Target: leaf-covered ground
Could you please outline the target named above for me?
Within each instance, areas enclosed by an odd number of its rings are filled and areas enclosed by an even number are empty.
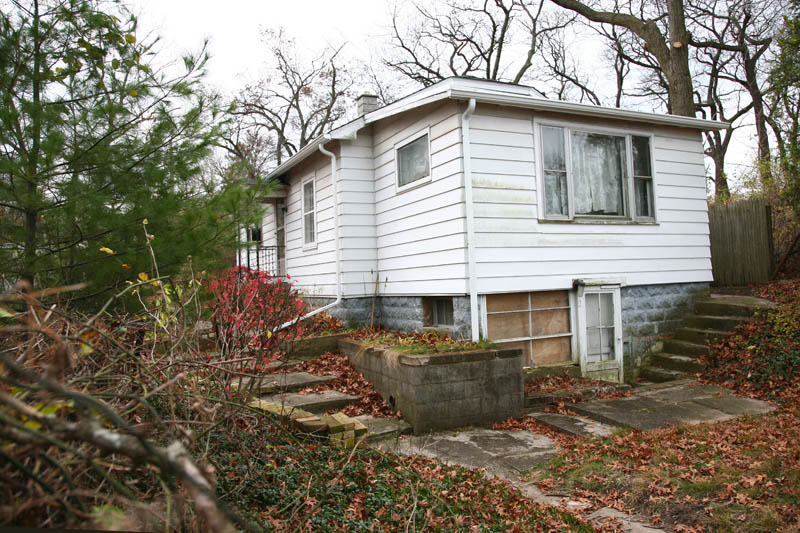
[[[372,385],[349,362],[348,357],[338,351],[323,354],[314,360],[305,361],[292,369],[304,371],[317,375],[332,374],[337,375],[335,379],[323,385],[307,390],[307,392],[317,392],[323,390],[336,390],[343,393],[360,396],[360,400],[346,407],[340,411],[349,416],[355,416],[366,414],[382,417],[395,417],[399,416],[383,398],[377,393]]]
[[[735,335],[717,344],[708,361],[710,368],[702,379],[734,390],[738,393],[776,402],[777,410],[771,414],[685,428],[623,432],[609,438],[578,441],[533,476],[545,490],[569,493],[596,503],[649,515],[655,523],[681,531],[800,531],[800,356],[800,282],[793,280],[753,288],[754,293],[778,302],[779,307],[739,328]]]
[[[292,442],[272,433],[267,425],[234,435],[216,434],[214,463],[219,491],[224,498],[247,511],[258,527],[285,531],[593,531],[592,527],[565,511],[532,503],[505,482],[485,477],[482,472],[449,466],[426,458],[397,456],[370,449],[344,450],[306,442]]]

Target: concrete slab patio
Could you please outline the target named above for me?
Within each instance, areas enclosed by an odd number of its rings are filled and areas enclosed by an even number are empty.
[[[506,479],[514,479],[521,473],[556,455],[558,451],[553,440],[546,436],[526,431],[512,431],[472,428],[462,431],[442,431],[420,436],[416,436],[381,442],[381,449],[407,455],[420,455],[439,459],[449,464],[456,464],[470,468],[486,468],[490,475]]]
[[[745,415],[762,414],[772,411],[774,407],[763,401],[739,397],[722,388],[685,380],[645,387],[630,397],[610,400],[597,400],[575,404],[568,407],[574,412],[602,423],[622,427],[629,426],[637,429],[648,430],[659,428],[722,421]]]

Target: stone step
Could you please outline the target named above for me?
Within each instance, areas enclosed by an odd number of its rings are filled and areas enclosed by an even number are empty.
[[[695,308],[698,313],[706,315],[725,316],[752,317],[757,311],[768,309],[775,305],[771,302],[758,298],[734,296],[717,295],[713,295],[709,298],[705,299],[696,302]]]
[[[660,383],[684,379],[690,377],[687,373],[653,366],[643,366],[640,371],[640,376],[654,383]]]
[[[663,351],[667,353],[692,357],[699,357],[707,354],[711,352],[711,350],[707,345],[695,343],[673,338],[669,339],[666,339],[663,344]]]
[[[262,397],[261,400],[271,403],[304,410],[313,413],[319,413],[336,409],[340,409],[360,399],[360,397],[346,394],[332,390],[327,390],[317,393],[302,394],[296,393],[281,393]]]
[[[651,366],[657,367],[670,370],[675,370],[688,373],[698,373],[703,371],[706,367],[697,359],[692,357],[666,353],[653,353],[650,360]]]
[[[534,412],[524,415],[534,419],[539,422],[565,434],[571,435],[584,438],[607,437],[615,432],[618,428],[581,416],[572,416],[555,413]]]
[[[369,415],[362,415],[353,417],[367,427],[367,435],[366,440],[369,442],[378,442],[384,440],[398,437],[405,434],[410,434],[412,431],[412,426],[403,420],[395,418],[382,418]]]
[[[707,344],[716,342],[730,335],[731,333],[727,331],[686,327],[677,328],[673,336],[677,339],[699,344]]]
[[[242,378],[241,383],[235,383],[235,387],[249,390],[251,382],[255,379],[256,383],[253,386],[253,393],[258,395],[300,390],[306,388],[319,386],[335,379],[336,375],[325,375],[319,376],[304,372],[290,372],[288,373],[278,373],[266,375],[259,378]]]
[[[747,317],[727,316],[701,315],[691,315],[686,321],[686,326],[701,329],[708,329],[720,331],[733,331],[736,326],[748,321]]]

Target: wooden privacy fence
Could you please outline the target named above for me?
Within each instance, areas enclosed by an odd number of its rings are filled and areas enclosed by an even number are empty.
[[[774,263],[774,248],[772,234],[771,210],[763,199],[755,198],[724,204],[709,206],[709,222],[714,284],[718,286],[740,286],[769,281]]]

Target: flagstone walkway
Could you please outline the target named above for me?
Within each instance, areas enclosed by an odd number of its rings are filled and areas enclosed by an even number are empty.
[[[739,397],[721,388],[686,380],[644,387],[629,397],[610,400],[595,400],[569,405],[567,408],[583,416],[571,417],[546,413],[532,413],[528,415],[565,432],[584,437],[591,435],[606,436],[621,427],[631,427],[644,430],[667,427],[728,420],[739,416],[764,414],[775,408],[765,402]],[[545,495],[535,485],[521,480],[520,475],[556,455],[559,451],[551,438],[528,431],[500,431],[478,428],[467,428],[460,431],[443,431],[382,441],[379,445],[385,450],[410,455],[418,454],[471,468],[485,468],[488,475],[505,479],[520,489],[526,497],[538,502],[575,508],[587,505],[567,498]],[[609,508],[601,508],[588,517],[598,523],[611,519],[620,520],[625,531],[654,533],[661,530],[648,524],[646,518],[629,515]]]

